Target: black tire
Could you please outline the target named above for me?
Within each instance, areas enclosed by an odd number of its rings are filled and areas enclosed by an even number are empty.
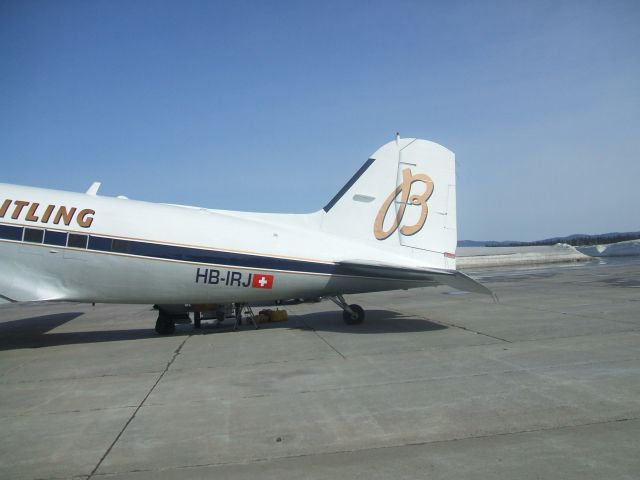
[[[201,329],[201,313],[199,312],[194,312],[194,328],[197,329]]]
[[[160,314],[156,322],[155,331],[160,335],[167,335],[175,333],[175,323],[170,317]]]
[[[365,317],[365,312],[363,308],[356,304],[348,305],[355,315],[355,317],[346,311],[343,311],[343,318],[346,324],[351,325],[356,325],[360,324],[364,321]]]

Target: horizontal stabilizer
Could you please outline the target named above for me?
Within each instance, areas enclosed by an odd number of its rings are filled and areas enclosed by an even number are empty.
[[[369,262],[356,260],[339,262],[341,267],[355,274],[365,275],[390,279],[407,280],[413,280],[431,282],[452,287],[456,289],[476,293],[492,296],[497,301],[496,295],[489,289],[480,283],[460,271],[429,268],[414,268],[391,264],[387,264],[373,261]]]
[[[2,295],[0,295],[0,304],[7,303],[13,303],[16,301]]]

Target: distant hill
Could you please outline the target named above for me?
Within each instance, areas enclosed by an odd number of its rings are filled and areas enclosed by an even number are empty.
[[[458,247],[482,247],[486,245],[488,243],[493,243],[495,242],[486,241],[464,240],[459,240],[457,244]]]
[[[481,246],[492,247],[525,246],[552,245],[559,243],[564,243],[576,246],[594,245],[615,243],[623,241],[640,239],[640,231],[634,232],[613,232],[593,235],[589,234],[574,234],[562,237],[554,237],[536,241],[525,242],[517,241],[484,241],[464,240],[458,241],[458,247],[476,247]]]

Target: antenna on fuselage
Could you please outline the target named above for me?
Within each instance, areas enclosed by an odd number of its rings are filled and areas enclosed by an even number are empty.
[[[88,195],[96,196],[99,189],[101,185],[101,182],[93,182],[91,186],[89,188],[85,193]]]

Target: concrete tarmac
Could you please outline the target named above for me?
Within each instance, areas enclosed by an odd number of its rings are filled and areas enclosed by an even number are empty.
[[[497,305],[486,297],[438,288],[351,296],[348,300],[366,307],[368,319],[360,326],[345,326],[337,308],[329,302],[291,307],[289,322],[232,332],[229,327],[208,325],[198,332],[189,325],[179,325],[175,335],[160,338],[153,331],[156,314],[149,306],[67,304],[4,305],[0,309],[0,479],[96,478],[145,480],[214,478],[237,479],[381,479],[552,478],[575,479],[640,479],[640,262],[624,261],[523,269],[493,269],[473,273],[501,297]]]

